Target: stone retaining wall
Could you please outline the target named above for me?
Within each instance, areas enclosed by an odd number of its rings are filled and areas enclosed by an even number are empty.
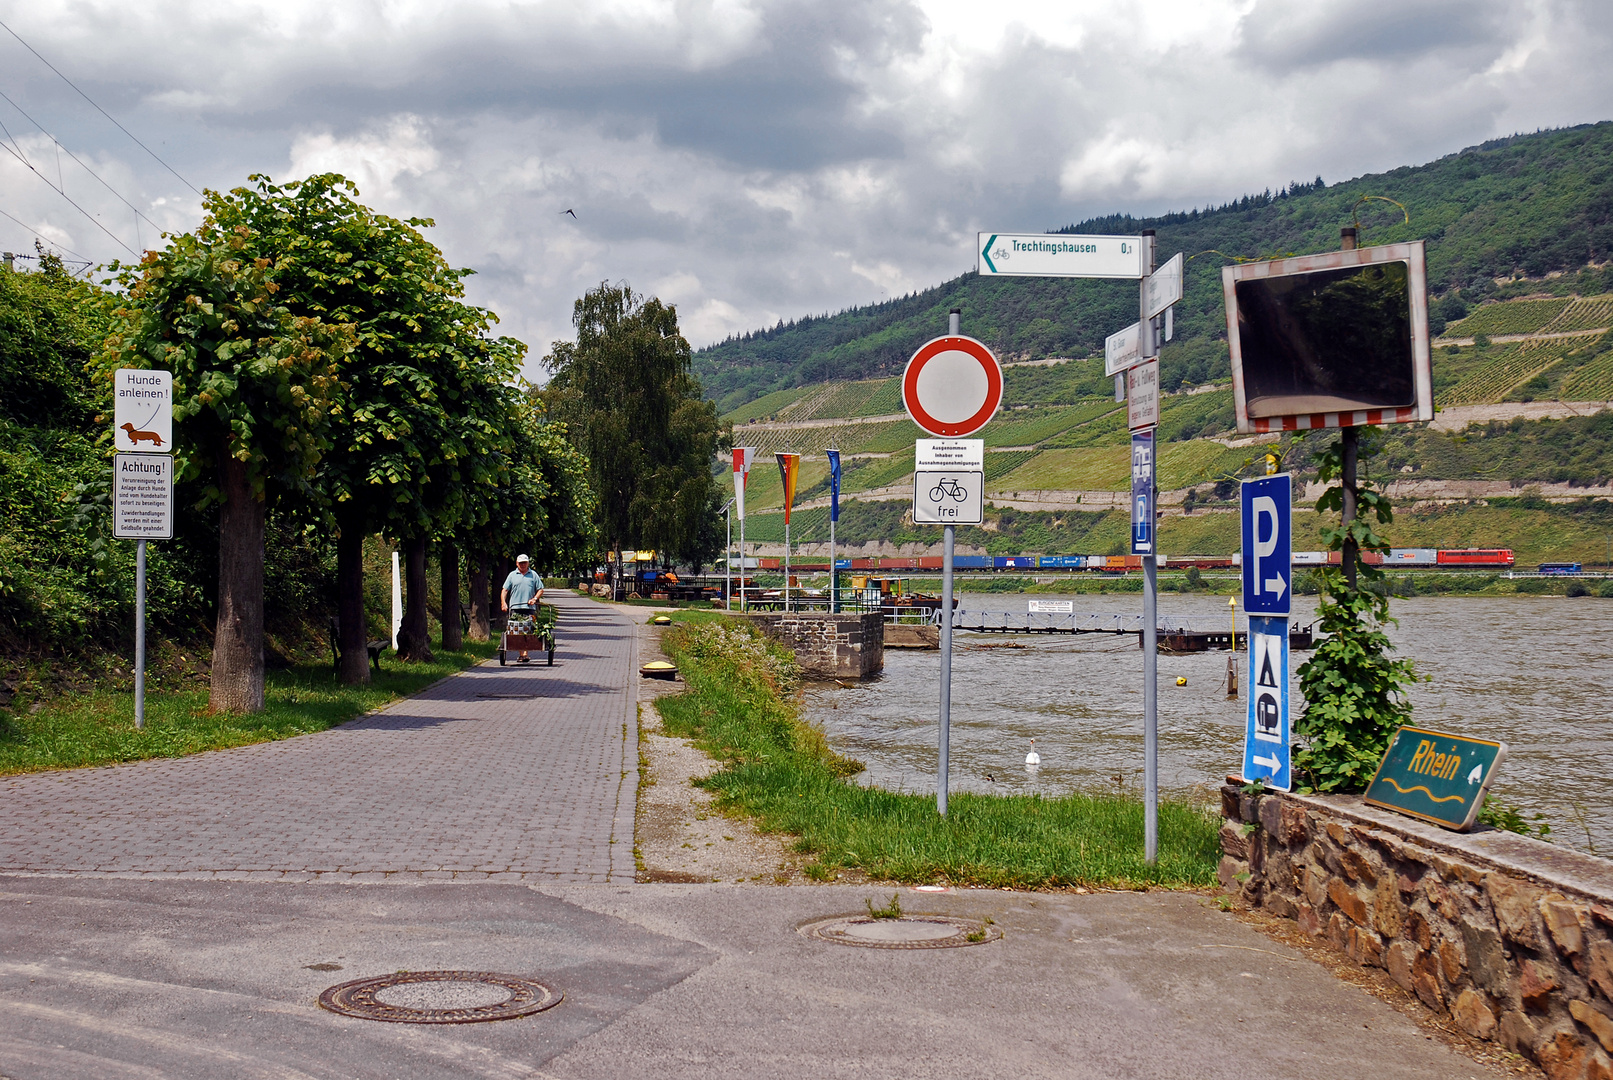
[[[1230,781],[1223,789],[1220,881],[1250,903],[1290,919],[1363,965],[1384,968],[1397,983],[1475,1037],[1495,1041],[1536,1061],[1552,1080],[1613,1080],[1613,862],[1495,829],[1461,835],[1365,805],[1355,796],[1246,795]]]
[[[766,634],[792,650],[805,676],[824,678],[863,678],[883,669],[883,619],[879,612],[859,614],[829,614],[825,612],[766,612],[746,615]]]

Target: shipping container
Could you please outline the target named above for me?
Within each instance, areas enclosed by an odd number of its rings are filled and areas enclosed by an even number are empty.
[[[1437,549],[1407,548],[1392,548],[1385,561],[1385,565],[1402,566],[1432,566],[1437,565]]]
[[[943,557],[939,556],[926,556],[914,560],[918,568],[937,571],[942,569]]]
[[[1034,569],[1036,565],[1036,556],[1019,555],[1017,556],[995,556],[992,560],[993,568],[998,570],[1009,569]]]
[[[1044,569],[1080,569],[1085,567],[1086,557],[1078,555],[1065,555],[1049,556],[1045,555],[1038,557],[1037,562],[1038,567]]]
[[[1438,564],[1442,566],[1488,566],[1509,568],[1515,566],[1515,559],[1513,551],[1509,549],[1494,549],[1471,548],[1467,549],[1440,549],[1437,554]]]
[[[984,570],[992,568],[992,560],[991,556],[967,555],[959,555],[954,557],[954,568],[960,570]]]

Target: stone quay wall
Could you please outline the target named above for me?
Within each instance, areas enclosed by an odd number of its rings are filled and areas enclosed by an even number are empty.
[[[1613,862],[1496,829],[1461,834],[1369,806],[1354,796],[1247,795],[1231,781],[1222,790],[1220,883],[1251,904],[1292,920],[1362,965],[1385,968],[1394,981],[1476,1038],[1492,1040],[1534,1060],[1552,1080],[1613,1080]]]
[[[831,614],[824,612],[766,612],[747,615],[764,633],[792,650],[805,676],[824,678],[863,678],[883,669],[883,617],[877,612],[858,614]]]

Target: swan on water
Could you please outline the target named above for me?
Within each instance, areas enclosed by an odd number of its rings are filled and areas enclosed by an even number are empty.
[[[1031,739],[1031,751],[1025,756],[1025,765],[1032,767],[1039,766],[1041,760],[1039,755],[1035,749],[1035,740]]]

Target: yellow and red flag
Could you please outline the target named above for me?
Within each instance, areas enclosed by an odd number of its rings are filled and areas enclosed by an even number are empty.
[[[784,493],[784,509],[785,525],[788,526],[796,488],[800,455],[793,453],[775,453],[780,472]]]

